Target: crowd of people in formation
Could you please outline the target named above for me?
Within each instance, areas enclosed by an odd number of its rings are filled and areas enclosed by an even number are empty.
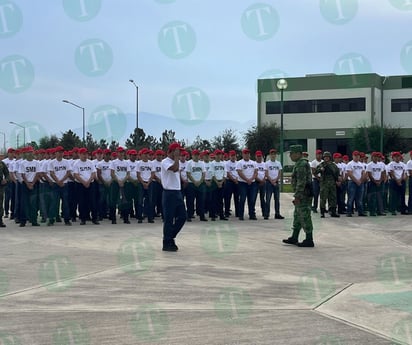
[[[61,145],[55,148],[34,150],[31,146],[20,149],[8,148],[7,157],[1,161],[0,172],[0,227],[6,226],[2,218],[13,220],[22,227],[29,223],[33,226],[39,226],[41,222],[53,227],[56,223],[64,223],[67,227],[78,220],[82,226],[91,221],[95,225],[106,219],[113,224],[119,222],[130,224],[132,219],[142,222],[154,223],[156,218],[163,217],[162,196],[168,188],[162,181],[162,162],[167,158],[168,152],[144,148],[138,151],[119,147],[115,150],[100,149],[90,152],[85,148],[77,148],[67,151]],[[230,218],[257,220],[255,203],[259,195],[262,218],[268,219],[272,216],[276,219],[283,219],[280,210],[280,193],[279,186],[282,173],[281,163],[277,159],[276,149],[271,149],[265,162],[262,151],[255,151],[252,159],[250,149],[244,149],[240,152],[232,151],[226,153],[218,149],[212,152],[195,150],[189,152],[179,146],[178,153],[179,161],[180,191],[184,201],[187,221],[226,221]]]
[[[353,151],[350,161],[349,156],[338,153],[332,154],[326,151],[316,150],[316,158],[310,164],[312,171],[314,196],[313,200],[312,211],[317,214],[319,205],[321,219],[325,217],[325,213],[329,213],[331,217],[340,217],[341,213],[351,218],[356,212],[360,216],[385,216],[389,213],[394,216],[399,213],[403,215],[412,214],[412,151],[409,152],[409,160],[400,152],[392,152],[388,158],[380,152],[372,152],[369,156],[362,152]],[[405,195],[408,185],[408,197]]]
[[[167,156],[164,151],[144,148],[138,151],[118,147],[115,151],[100,149],[90,152],[85,148],[78,148],[68,151],[60,146],[54,148],[35,150],[31,147],[16,149],[10,148],[0,166],[0,226],[4,227],[3,217],[9,218],[24,227],[28,223],[38,227],[42,222],[50,226],[61,222],[68,226],[77,221],[83,226],[88,220],[95,224],[107,219],[114,225],[119,221],[128,224],[134,219],[141,224],[145,219],[149,223],[154,223],[156,218],[162,217],[162,161]],[[277,159],[276,148],[267,153],[255,151],[252,158],[250,150],[246,148],[238,153],[233,150],[226,153],[218,149],[212,152],[195,150],[189,152],[180,147],[179,169],[181,190],[187,212],[186,219],[190,222],[198,217],[199,221],[226,221],[230,218],[257,220],[256,201],[259,196],[260,215],[266,220],[270,218],[283,219],[280,210],[280,183],[282,176],[282,165]],[[319,208],[321,218],[327,213],[332,217],[339,217],[342,213],[350,217],[356,212],[360,216],[382,216],[391,213],[412,214],[412,183],[409,183],[409,196],[406,204],[406,191],[408,178],[412,178],[412,159],[404,164],[401,152],[392,152],[390,161],[386,163],[384,155],[375,151],[369,157],[362,152],[354,151],[350,161],[347,155],[317,150],[315,159],[310,164],[313,176],[313,199],[312,212],[317,213]]]

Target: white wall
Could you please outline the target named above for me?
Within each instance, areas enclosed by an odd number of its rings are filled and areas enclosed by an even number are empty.
[[[412,98],[412,89],[399,89],[395,90],[388,90],[384,91],[384,103],[383,107],[384,111],[384,125],[390,125],[396,127],[412,128],[412,112],[391,112],[391,99],[406,98]]]
[[[291,130],[318,129],[353,128],[365,124],[370,126],[371,116],[371,88],[363,88],[361,89],[347,89],[325,90],[289,91],[284,91],[284,100],[330,99],[339,98],[349,98],[366,97],[366,111],[362,112],[316,113],[292,114],[284,114],[284,130]],[[281,118],[280,114],[270,115],[266,115],[266,101],[280,101],[280,92],[270,92],[261,94],[261,105],[262,123],[275,122],[280,125]]]

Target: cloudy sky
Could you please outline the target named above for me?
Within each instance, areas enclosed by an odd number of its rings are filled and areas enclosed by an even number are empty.
[[[7,147],[23,143],[23,129],[10,121],[26,128],[26,141],[37,140],[42,136],[61,133],[71,129],[82,137],[82,110],[61,100],[67,100],[85,109],[86,130],[92,133],[95,139],[105,138],[124,142],[136,125],[136,88],[128,79],[133,79],[139,89],[139,125],[146,133],[158,137],[164,129],[176,130],[176,137],[192,140],[198,135],[210,139],[228,126],[240,132],[256,122],[256,79],[267,77],[297,77],[312,73],[335,73],[340,74],[373,72],[383,75],[412,74],[412,0],[263,0],[258,2],[246,0],[0,0],[0,104],[2,123],[0,134],[4,133]],[[4,144],[0,135],[0,148]]]

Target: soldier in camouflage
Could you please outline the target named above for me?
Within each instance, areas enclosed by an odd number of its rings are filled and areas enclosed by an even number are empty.
[[[323,155],[323,162],[318,165],[315,170],[315,174],[320,174],[320,202],[321,218],[325,218],[326,206],[326,201],[328,201],[329,210],[332,217],[340,217],[340,215],[336,213],[337,203],[336,182],[338,182],[340,174],[338,166],[331,160],[331,152],[325,151]]]
[[[293,204],[295,205],[292,236],[283,240],[284,243],[296,245],[300,247],[314,247],[313,236],[312,234],[313,230],[313,226],[311,216],[311,205],[313,196],[311,168],[307,160],[302,155],[302,145],[294,145],[290,147],[290,159],[296,163],[293,169],[292,176],[292,185],[294,193],[294,197]],[[306,238],[303,242],[298,242],[299,234],[302,227],[306,234]]]
[[[2,215],[3,217],[4,211],[4,206],[3,208],[4,202],[4,197],[5,189],[9,181],[9,171],[6,165],[3,161],[0,160],[0,227],[6,227],[6,226],[3,222]]]

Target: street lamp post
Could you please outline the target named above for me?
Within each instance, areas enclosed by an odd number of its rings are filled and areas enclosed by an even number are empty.
[[[82,109],[82,128],[83,140],[83,144],[84,146],[86,142],[85,139],[85,108],[78,105],[74,103],[67,100],[63,100],[62,102],[70,104],[80,109]]]
[[[129,79],[129,82],[133,84],[135,86],[136,90],[136,140],[135,145],[137,148],[138,140],[138,130],[139,126],[138,124],[139,110],[138,103],[139,95],[138,86],[134,81],[133,79]]]
[[[1,135],[2,133],[3,137],[3,152],[5,155],[6,151],[6,134],[4,132],[0,132]]]
[[[26,127],[23,126],[12,121],[9,122],[9,123],[17,126],[23,129],[23,146],[27,145],[26,144],[25,129]]]
[[[286,90],[288,86],[287,80],[283,79],[279,79],[276,84],[281,93],[280,112],[281,117],[280,136],[280,156],[282,169],[283,171],[284,156],[283,158],[284,152],[284,90]],[[283,174],[282,175],[280,188],[282,192],[283,190]]]

